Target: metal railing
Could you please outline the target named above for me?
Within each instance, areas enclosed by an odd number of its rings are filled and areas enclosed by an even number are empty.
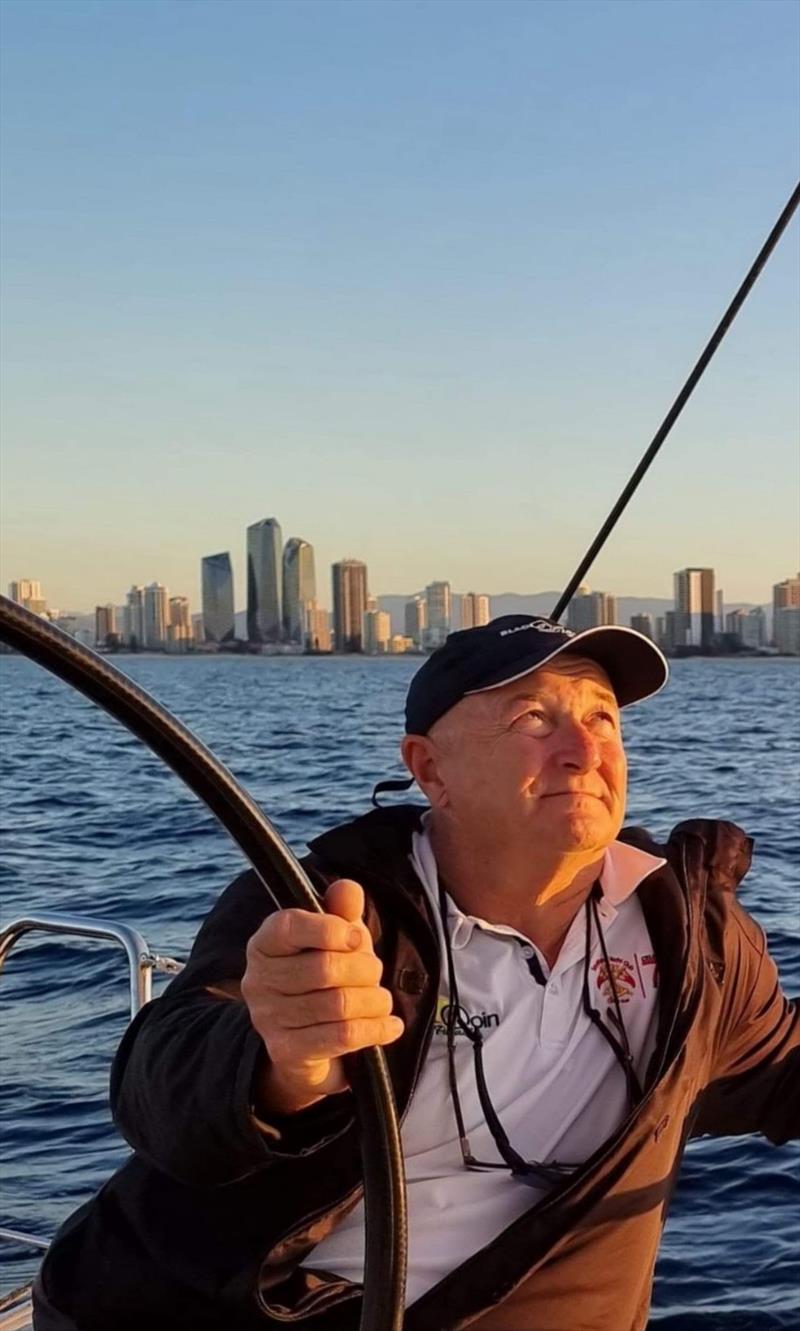
[[[152,952],[143,935],[133,927],[106,920],[55,912],[41,914],[22,916],[0,929],[0,971],[14,946],[24,936],[34,933],[111,942],[123,948],[128,959],[130,1014],[132,1019],[152,997],[152,973],[178,974],[184,965],[171,957]],[[39,1250],[45,1250],[49,1247],[50,1239],[12,1228],[0,1227],[0,1240]]]

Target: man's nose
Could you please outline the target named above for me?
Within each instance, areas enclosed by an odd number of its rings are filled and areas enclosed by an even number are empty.
[[[560,730],[559,739],[558,760],[563,767],[576,772],[586,772],[594,770],[601,764],[600,746],[595,736],[581,724],[575,722],[564,725]]]

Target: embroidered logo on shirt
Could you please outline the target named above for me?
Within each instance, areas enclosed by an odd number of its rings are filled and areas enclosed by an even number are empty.
[[[485,1011],[478,1013],[470,1014],[463,1005],[459,1005],[459,1016],[462,1024],[472,1029],[485,1031],[499,1026],[499,1013]],[[435,1035],[446,1035],[451,1009],[449,997],[445,995],[439,995],[437,999],[436,1012],[433,1030]],[[460,1025],[457,1021],[454,1026],[454,1032],[455,1038],[466,1038]]]
[[[614,956],[609,958],[611,973],[614,983],[613,987],[610,979],[608,967],[603,959],[596,960],[592,966],[595,977],[596,984],[607,1004],[614,1004],[614,986],[620,1003],[627,1003],[637,987],[633,964],[626,959]]]

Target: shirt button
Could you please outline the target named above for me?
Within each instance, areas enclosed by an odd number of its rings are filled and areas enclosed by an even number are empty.
[[[524,958],[528,959],[534,956],[534,951],[532,947],[528,945],[523,945],[521,948],[521,953]]]
[[[550,990],[552,994],[556,995],[560,994],[561,988],[560,981],[553,981],[550,986]]]

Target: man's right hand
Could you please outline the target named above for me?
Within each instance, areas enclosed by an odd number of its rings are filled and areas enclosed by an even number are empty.
[[[391,1013],[393,1000],[390,991],[380,985],[382,964],[373,951],[371,936],[363,922],[364,894],[360,884],[343,878],[331,884],[324,897],[325,915],[296,909],[280,910],[268,917],[248,942],[246,968],[240,987],[253,1024],[263,1040],[270,1059],[258,1089],[256,1112],[261,1115],[294,1113],[328,1095],[346,1090],[349,1086],[342,1064],[342,1056],[367,1047],[390,1044],[402,1034],[403,1022]]]

